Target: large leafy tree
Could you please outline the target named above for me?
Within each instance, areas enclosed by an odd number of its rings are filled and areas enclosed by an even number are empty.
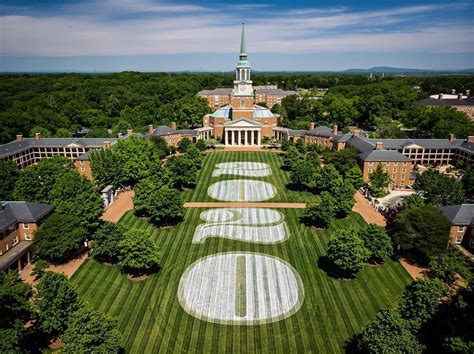
[[[16,200],[20,200],[32,202],[49,203],[50,201],[50,193],[59,177],[68,172],[74,171],[74,167],[72,161],[65,157],[56,156],[50,159],[43,159],[38,164],[30,166],[21,171],[20,176],[16,182],[13,197]]]
[[[120,172],[120,167],[117,160],[116,156],[111,149],[105,148],[107,149],[98,149],[91,152],[90,157],[90,164],[94,181],[97,185],[100,190],[108,185],[112,185],[115,187],[119,187],[121,180]]]
[[[327,255],[330,260],[345,273],[352,276],[362,268],[365,261],[369,258],[370,254],[369,250],[365,246],[357,231],[351,228],[341,228],[331,234],[328,244]]]
[[[286,151],[286,152],[283,158],[283,166],[286,168],[291,170],[296,162],[301,159],[301,155],[298,150],[294,145],[290,145]]]
[[[467,199],[471,201],[474,201],[474,166],[469,166],[464,170],[464,175],[462,180],[466,196],[466,200]]]
[[[450,205],[463,203],[464,199],[464,191],[462,182],[450,177],[443,175],[436,171],[429,170],[418,176],[414,186],[414,189],[420,192],[428,203],[438,205]]]
[[[341,183],[341,176],[337,169],[336,169],[334,165],[330,164],[326,164],[322,169],[318,177],[320,177],[316,181],[316,186],[318,189],[328,191],[332,193],[338,192],[338,188],[340,187]]]
[[[38,258],[47,260],[54,263],[60,263],[69,260],[81,247],[81,243],[88,237],[88,231],[83,225],[82,221],[78,216],[55,213],[46,219],[46,220],[36,232],[33,251]]]
[[[145,274],[157,269],[159,265],[159,251],[156,245],[147,233],[141,230],[133,229],[126,232],[123,239],[119,243],[121,258],[120,263],[122,270],[130,274],[138,275]]]
[[[432,278],[437,278],[450,285],[454,284],[458,279],[458,274],[462,277],[466,283],[470,283],[472,276],[470,268],[469,259],[458,250],[450,246],[446,252],[438,256],[433,257],[430,261],[429,266],[429,276]]]
[[[77,291],[64,274],[52,272],[45,272],[38,282],[36,292],[34,296],[33,306],[35,307],[40,329],[45,333],[53,337],[61,335],[67,328],[72,314],[83,306],[79,299]]]
[[[357,340],[357,345],[359,350],[364,353],[422,353],[424,348],[419,342],[416,336],[413,334],[409,325],[400,315],[397,310],[385,310],[378,313],[374,321],[364,328]]]
[[[339,215],[344,217],[348,215],[351,211],[355,203],[354,195],[356,192],[356,190],[352,184],[348,181],[344,180],[341,178],[337,178],[332,184],[333,191],[332,189],[331,193],[335,196],[336,202],[335,206]]]
[[[360,230],[359,233],[360,238],[363,240],[365,246],[369,251],[370,254],[368,259],[372,262],[377,263],[383,263],[385,259],[389,258],[393,254],[393,250],[390,238],[384,228],[373,224],[370,224]]]
[[[290,182],[296,185],[301,186],[310,187],[310,188],[315,186],[315,180],[320,171],[315,163],[307,159],[303,160],[299,160],[294,163],[290,175]]]
[[[185,156],[172,156],[167,162],[166,166],[170,172],[173,183],[176,187],[181,189],[185,185],[191,185],[196,183],[197,174],[198,172],[195,162],[189,158]]]
[[[32,293],[31,287],[19,279],[18,273],[12,272],[8,274],[0,270],[0,352],[5,353],[10,353],[19,352],[24,330],[24,325],[30,319],[31,313],[31,308],[29,300]]]
[[[335,207],[336,199],[328,192],[325,191],[321,193],[319,203],[309,204],[304,210],[303,214],[302,219],[306,224],[310,225],[324,228],[328,227],[335,217],[336,212]]]
[[[354,166],[344,172],[344,180],[350,183],[356,189],[358,189],[365,185],[363,178],[362,172],[359,166],[358,165],[354,165]]]
[[[352,148],[347,148],[337,151],[326,151],[322,154],[326,163],[334,165],[338,171],[342,174],[346,175],[348,171],[354,167],[359,166],[357,161],[358,157],[358,151]]]
[[[121,227],[116,224],[108,222],[105,222],[98,228],[94,235],[93,257],[97,260],[101,262],[115,263],[119,261],[120,255],[120,251],[119,242],[124,238],[124,233]]]
[[[69,172],[62,175],[58,178],[51,191],[49,197],[50,200],[55,207],[55,211],[59,213],[74,215],[81,219],[84,226],[88,228],[93,228],[98,226],[98,220],[103,211],[103,200],[97,189],[86,177],[75,172]]]
[[[117,328],[118,323],[107,316],[95,311],[83,308],[71,315],[67,330],[62,337],[65,344],[64,353],[110,353],[110,354],[122,352],[121,341],[121,335]]]
[[[415,250],[426,256],[433,256],[443,253],[447,247],[451,223],[437,207],[431,205],[427,205],[422,207],[402,210],[395,218],[389,226],[389,233],[393,240],[399,244],[404,250]]]
[[[417,329],[434,315],[440,303],[440,298],[447,294],[447,288],[440,279],[420,279],[407,286],[402,296],[400,303],[400,313],[403,318],[407,320],[414,329]]]
[[[0,200],[7,201],[12,200],[12,196],[16,181],[17,181],[19,174],[16,164],[12,161],[8,160],[0,160]]]
[[[184,215],[184,211],[183,202],[180,194],[177,190],[166,185],[164,185],[153,194],[149,202],[149,207],[147,211],[151,218],[152,222],[158,225],[174,223],[183,219]]]
[[[387,194],[387,189],[389,185],[390,181],[390,177],[389,177],[388,173],[384,172],[381,164],[378,163],[375,171],[369,175],[370,187],[372,194],[376,197],[382,197]]]
[[[415,193],[403,199],[402,207],[403,209],[407,209],[418,208],[423,206],[426,204],[424,199],[419,193]]]
[[[191,144],[186,150],[184,154],[184,156],[193,161],[197,169],[200,169],[203,160],[203,156],[201,152],[197,147],[196,144]]]
[[[143,138],[129,137],[129,138],[121,140],[116,144],[114,145],[113,152],[116,158],[116,161],[119,167],[119,180],[122,185],[133,185],[142,179],[153,174],[154,170],[160,165],[159,157],[151,142]]]

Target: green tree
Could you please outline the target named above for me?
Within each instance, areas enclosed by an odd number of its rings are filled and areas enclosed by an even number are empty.
[[[36,133],[40,133],[41,134],[41,138],[45,138],[52,137],[52,135],[51,131],[45,128],[38,126],[34,126],[36,127],[31,128],[29,136],[30,135],[31,137],[35,137]]]
[[[196,147],[201,151],[203,151],[207,149],[208,147],[208,145],[205,140],[201,139],[199,139],[195,144]]]
[[[413,334],[409,325],[400,315],[396,310],[385,310],[378,313],[374,321],[364,328],[357,341],[357,345],[359,350],[364,353],[409,353],[413,354],[418,353],[422,353],[424,348],[419,342],[416,336]]]
[[[114,145],[113,152],[116,158],[116,162],[119,167],[119,180],[122,185],[133,185],[140,180],[153,174],[156,167],[160,165],[159,158],[151,142],[143,138],[129,137],[129,138],[121,140],[116,144]]]
[[[420,192],[425,199],[427,203],[437,205],[450,205],[463,203],[464,199],[464,191],[462,182],[444,175],[441,175],[438,171],[428,170],[417,177],[414,187],[415,190]]]
[[[50,193],[49,198],[52,203],[55,207],[56,212],[64,214],[74,215],[81,219],[83,226],[90,229],[98,226],[99,218],[103,211],[103,200],[97,189],[86,177],[75,172],[69,172],[59,176]]]
[[[381,164],[378,163],[375,171],[369,175],[370,186],[371,192],[375,197],[382,197],[386,195],[388,186],[389,186],[390,180],[388,173],[384,172]]]
[[[71,138],[73,137],[73,133],[67,129],[63,128],[58,128],[60,129],[57,129],[55,134],[54,135],[55,137],[60,138]]]
[[[92,172],[93,179],[97,186],[101,190],[107,186],[112,184],[116,188],[120,186],[121,178],[121,170],[116,157],[112,150],[112,149],[107,148],[105,149],[99,149],[95,150],[90,153],[90,164]]]
[[[365,227],[359,231],[359,237],[364,241],[364,246],[368,249],[370,254],[368,260],[374,263],[383,263],[385,259],[390,258],[393,254],[393,250],[390,238],[384,228],[373,224],[369,224]]]
[[[112,137],[111,134],[108,133],[106,129],[100,128],[93,128],[91,129],[86,134],[86,138],[108,138]]]
[[[39,259],[35,263],[31,273],[35,278],[36,280],[42,277],[49,267],[49,262],[45,261],[47,260]]]
[[[186,138],[182,138],[179,142],[177,147],[179,152],[184,153],[186,152],[189,147],[193,145],[192,141],[190,139]]]
[[[159,252],[156,245],[149,236],[143,230],[133,229],[125,232],[124,237],[119,243],[121,256],[120,265],[125,272],[130,274],[139,275],[148,273],[158,268],[159,264]]]
[[[331,164],[326,164],[322,169],[318,179],[316,179],[316,187],[321,190],[328,191],[334,194],[339,192],[338,190],[341,185],[342,179],[341,181],[341,176],[335,167]]]
[[[44,259],[53,263],[60,263],[69,260],[75,253],[81,249],[82,242],[87,238],[88,232],[84,226],[82,221],[78,216],[55,213],[46,219],[46,220],[38,229],[35,234],[34,246],[33,250],[35,255],[40,259]]]
[[[83,306],[80,302],[76,288],[70,283],[64,274],[52,272],[45,272],[38,282],[36,292],[33,301],[33,306],[35,307],[40,329],[45,333],[54,337],[61,335],[67,328],[72,314]]]
[[[429,274],[430,278],[437,278],[449,285],[454,284],[457,280],[457,273],[467,282],[470,282],[472,275],[468,258],[455,248],[449,247],[446,252],[438,256],[433,257],[430,261],[429,266]]]
[[[118,323],[107,316],[95,311],[83,308],[71,315],[67,330],[62,337],[65,344],[64,351],[66,353],[119,353],[122,351],[121,342],[121,335],[118,329]]]
[[[345,149],[337,151],[326,150],[323,154],[324,159],[327,164],[333,164],[336,168],[341,174],[346,175],[349,170],[357,166],[358,168],[358,160],[357,162],[359,152],[353,148],[345,148]]]
[[[334,185],[334,189],[330,192],[335,195],[336,203],[336,209],[340,216],[344,217],[348,215],[351,211],[355,203],[354,194],[357,192],[351,183],[341,178],[339,178],[334,181],[338,183]]]
[[[184,156],[193,161],[197,169],[200,169],[202,164],[203,158],[201,151],[197,148],[196,144],[191,144],[186,150],[184,154]]]
[[[336,214],[335,207],[336,199],[329,193],[325,191],[321,193],[319,203],[312,203],[308,204],[303,213],[302,219],[306,224],[324,228],[327,228],[334,219]]]
[[[153,135],[150,137],[150,141],[153,145],[156,150],[159,157],[163,158],[169,154],[170,150],[169,146],[164,138],[160,136]]]
[[[423,207],[403,210],[396,216],[394,220],[389,226],[389,233],[392,239],[400,245],[404,250],[415,250],[428,257],[440,254],[444,252],[447,246],[449,237],[449,231],[451,226],[450,222],[439,209],[431,205],[427,205]]]
[[[412,327],[416,330],[434,315],[440,303],[440,298],[446,295],[447,289],[441,280],[437,279],[428,279],[422,278],[414,282],[406,287],[400,302],[400,315],[409,322]]]
[[[297,161],[301,159],[301,156],[298,150],[295,146],[291,145],[292,146],[289,146],[283,158],[283,166],[288,169],[291,170],[293,166]]]
[[[466,200],[467,199],[471,201],[474,201],[474,166],[469,166],[465,169],[464,173],[463,178],[462,180],[466,196]]]
[[[92,256],[97,260],[101,262],[116,263],[119,261],[120,255],[120,250],[119,243],[124,237],[124,233],[120,226],[116,224],[109,222],[104,222],[97,230],[94,235],[94,243]]]
[[[12,200],[13,191],[17,180],[19,176],[19,173],[16,165],[13,161],[9,160],[0,160],[0,200],[7,201]]]
[[[294,145],[300,154],[305,154],[306,152],[306,148],[303,138],[302,140],[301,138],[296,141],[295,145]]]
[[[72,161],[65,157],[56,156],[50,159],[43,159],[35,165],[30,166],[21,171],[20,176],[16,182],[13,194],[13,199],[18,200],[42,203],[51,203],[49,195],[59,177],[68,172],[74,171],[74,167]]]
[[[182,220],[184,216],[184,211],[183,202],[180,194],[177,190],[166,185],[164,185],[153,194],[149,203],[149,207],[147,211],[151,218],[152,222],[158,225],[172,223]]]
[[[423,197],[418,193],[415,193],[403,199],[402,209],[410,209],[417,208],[421,207],[425,205],[425,201]]]
[[[198,170],[194,161],[185,156],[173,156],[167,160],[166,166],[170,172],[171,178],[175,187],[182,189],[184,185],[192,185],[196,183],[197,174]]]
[[[347,170],[344,174],[344,180],[351,184],[356,190],[360,188],[365,185],[363,178],[362,172],[359,166],[358,165],[354,165],[354,166]]]
[[[290,175],[290,183],[294,184],[299,186],[314,187],[315,185],[314,181],[316,176],[319,172],[315,166],[315,164],[311,162],[307,159],[303,160],[299,160],[294,163]]]
[[[23,338],[24,326],[30,319],[31,315],[31,306],[29,300],[32,293],[31,287],[27,284],[21,281],[17,272],[13,272],[7,273],[0,270],[0,352],[5,353],[15,353],[20,352],[20,346]]]
[[[370,254],[369,250],[365,246],[363,240],[358,235],[358,231],[351,228],[347,228],[343,229],[339,229],[332,233],[328,242],[327,255],[330,260],[345,273],[353,276],[362,268],[365,261],[369,258]]]

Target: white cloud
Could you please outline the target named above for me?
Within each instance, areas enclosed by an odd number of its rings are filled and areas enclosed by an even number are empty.
[[[239,45],[240,24],[239,11],[223,11],[190,4],[172,4],[147,0],[105,0],[88,2],[78,5],[64,5],[62,14],[46,16],[0,16],[1,32],[1,54],[51,56],[112,55],[180,54],[185,53],[236,53]],[[251,20],[247,28],[248,46],[250,53],[279,53],[358,52],[414,52],[453,53],[474,51],[472,41],[474,30],[472,25],[421,26],[417,22],[417,28],[383,31],[377,29],[405,21],[407,17],[434,11],[441,11],[448,5],[425,5],[402,7],[379,11],[352,12],[345,8],[308,9],[294,10],[291,15],[273,12],[268,17],[262,16]],[[146,14],[146,16],[126,16],[134,13]]]

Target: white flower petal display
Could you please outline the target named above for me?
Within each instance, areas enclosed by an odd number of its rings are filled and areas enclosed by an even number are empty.
[[[271,199],[276,196],[277,192],[276,188],[272,184],[261,181],[237,179],[238,180],[229,180],[217,182],[211,185],[208,189],[208,195],[213,198],[221,201],[250,202],[257,202]]]
[[[178,291],[178,299],[183,309],[192,316],[210,322],[235,325],[254,325],[275,322],[288,317],[297,312],[303,303],[304,293],[301,280],[298,274],[289,264],[278,258],[258,253],[244,252],[230,252],[212,255],[198,260],[187,269],[181,278]]]
[[[212,209],[201,213],[200,218],[207,222],[198,226],[195,231],[193,239],[193,243],[203,243],[207,238],[214,237],[218,237],[256,243],[266,244],[270,244],[282,242],[288,238],[289,234],[287,230],[287,226],[281,213],[275,210],[264,208],[221,208],[217,209]]]
[[[270,165],[265,163],[251,162],[229,162],[225,163],[220,163],[216,165],[216,168],[213,172],[212,176],[217,177],[223,175],[233,175],[251,177],[266,177],[271,175],[271,170]]]

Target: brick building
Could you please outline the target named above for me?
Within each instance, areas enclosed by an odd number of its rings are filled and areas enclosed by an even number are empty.
[[[11,268],[15,268],[21,271],[25,264],[29,264],[31,259],[30,252],[36,230],[47,216],[51,214],[53,210],[53,206],[48,204],[21,202],[2,202],[0,205],[0,269],[5,270]]]
[[[474,121],[474,97],[470,97],[470,93],[468,89],[466,95],[460,94],[443,94],[433,95],[426,99],[419,101],[420,104],[425,106],[432,107],[446,106],[450,106],[454,108],[459,111],[466,113],[470,119]]]
[[[456,205],[444,206],[440,208],[443,213],[451,222],[450,237],[449,242],[452,244],[457,244],[463,246],[471,251],[474,251],[474,204],[464,204],[460,205]]]

